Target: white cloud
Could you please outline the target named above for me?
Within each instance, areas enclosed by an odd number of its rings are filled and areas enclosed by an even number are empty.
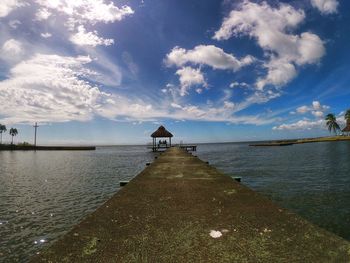
[[[306,130],[317,129],[321,129],[325,127],[325,121],[322,119],[313,121],[305,119],[306,120],[300,120],[296,122],[288,124],[284,124],[277,126],[273,127],[273,130]]]
[[[47,20],[52,14],[52,12],[51,12],[46,8],[41,8],[37,11],[36,16],[36,20],[39,21]]]
[[[306,114],[308,113],[314,116],[315,118],[316,119],[312,120],[305,118],[301,120],[291,123],[286,124],[282,124],[278,126],[273,127],[273,130],[302,130],[321,129],[325,127],[325,122],[323,118],[325,114],[325,111],[329,110],[330,107],[326,105],[322,105],[319,101],[313,101],[311,105],[309,106],[305,105],[301,106],[296,109],[296,112],[292,112],[290,113],[294,115],[295,113],[302,114]]]
[[[22,53],[23,52],[22,43],[14,39],[9,39],[11,40],[8,40],[4,43],[2,48],[3,52],[9,53],[11,55],[17,55]]]
[[[184,67],[182,68],[177,70],[176,73],[179,77],[179,80],[181,85],[180,94],[182,96],[186,96],[184,95],[188,94],[188,90],[193,86],[198,85],[207,86],[206,82],[203,75],[200,70],[201,69],[196,69],[189,67]]]
[[[88,33],[82,24],[78,28],[78,32],[70,37],[70,41],[77,45],[86,46],[91,46],[95,47],[99,45],[109,46],[110,45],[114,44],[114,40],[112,39],[105,39],[101,37],[99,37],[97,31],[89,32]]]
[[[52,37],[52,34],[47,32],[45,33],[41,33],[41,37],[45,38],[49,38]]]
[[[83,65],[91,61],[90,57],[62,57],[55,55],[47,55],[37,54],[31,59],[20,63],[11,69],[9,78],[0,82],[0,90],[2,95],[0,98],[2,109],[1,114],[4,119],[11,122],[31,122],[35,121],[48,122],[58,122],[74,120],[86,120],[91,119],[94,109],[98,104],[98,100],[101,93],[98,88],[90,86],[88,83],[80,79],[79,76],[84,74]]]
[[[243,82],[233,82],[230,84],[230,88],[241,87],[249,87],[249,85],[247,83]]]
[[[311,0],[311,2],[312,6],[316,8],[323,14],[328,14],[337,13],[337,9],[339,4],[337,0]]]
[[[0,81],[0,102],[1,108],[0,119],[1,123],[32,123],[36,121],[43,122],[88,121],[98,116],[113,120],[132,121],[154,121],[160,118],[169,118],[177,120],[197,120],[221,122],[260,124],[270,123],[276,120],[270,118],[264,119],[257,116],[233,116],[235,104],[227,100],[218,106],[210,105],[199,106],[189,105],[182,106],[174,101],[170,103],[157,99],[157,104],[145,101],[148,99],[144,96],[130,94],[126,97],[118,94],[112,94],[104,92],[98,87],[88,81],[94,73],[88,69],[89,64],[94,62],[87,56],[70,57],[42,54],[36,54],[31,58],[15,65],[10,71],[7,79]],[[152,103],[157,106],[153,108]]]
[[[318,118],[322,118],[324,116],[324,112],[320,111],[314,111],[310,112],[313,113],[311,114]]]
[[[308,106],[300,106],[302,107],[298,107],[296,110],[298,113],[303,114],[309,112],[310,110]]]
[[[220,48],[213,45],[200,45],[191,50],[187,50],[179,47],[174,47],[171,52],[167,56],[165,62],[168,66],[175,65],[179,67],[183,66],[187,64],[203,65],[207,65],[215,69],[227,70],[231,70],[236,71],[242,67],[251,64],[255,59],[251,56],[247,56],[239,60],[234,55],[226,53]]]
[[[0,6],[0,17],[5,17],[14,10],[18,8],[26,5],[26,3],[24,1],[20,0],[2,0]]]
[[[238,10],[234,10],[230,12],[229,16],[225,18],[219,30],[215,32],[213,38],[217,40],[223,40],[228,39],[233,36],[247,35],[255,39],[260,47],[265,51],[265,54],[271,59],[263,64],[267,71],[267,77],[257,80],[257,87],[263,89],[266,85],[283,86],[292,80],[297,74],[296,66],[317,63],[324,54],[325,50],[322,40],[315,34],[308,32],[301,33],[300,35],[290,33],[304,20],[305,16],[303,10],[298,10],[287,4],[280,4],[275,8],[264,2],[260,4],[244,1]]]
[[[323,117],[325,111],[327,111],[330,107],[326,105],[320,105],[322,104],[318,101],[313,101],[311,106],[304,105],[297,108],[296,111],[297,113],[301,114],[305,114],[311,112],[311,114],[315,116],[316,117]]]
[[[171,103],[171,107],[178,109],[182,109],[182,106],[178,104],[174,103]]]
[[[230,109],[230,110],[234,109],[235,105],[233,102],[228,101],[224,101],[224,108],[226,109]]]
[[[19,59],[24,52],[23,46],[22,43],[14,39],[8,39],[3,45],[0,52],[1,58],[6,60],[9,61],[14,61]]]
[[[17,29],[17,27],[22,23],[18,20],[10,20],[9,23],[8,23],[11,28],[16,29]]]
[[[87,64],[92,62],[91,58],[87,56],[71,57],[66,57],[55,55],[37,54],[30,59],[22,62],[14,66],[11,70],[8,78],[0,82],[0,105],[2,105],[0,116],[1,122],[12,123],[52,122],[81,121],[89,121],[97,115],[110,119],[149,119],[167,115],[161,110],[156,110],[150,105],[138,99],[133,100],[119,95],[106,93],[101,90],[87,81],[94,72],[86,69]]]
[[[318,101],[313,101],[312,104],[313,109],[317,110],[321,110],[322,108],[322,106],[320,102]]]
[[[270,61],[264,64],[264,67],[267,68],[268,73],[266,77],[262,78],[259,78],[256,83],[257,88],[261,90],[267,85],[270,84],[277,86],[282,86],[286,84],[297,75],[297,72],[294,65],[287,60],[285,59],[277,59],[272,57]]]
[[[94,24],[98,22],[109,23],[122,20],[125,17],[134,13],[130,6],[125,5],[121,7],[116,6],[112,1],[108,2],[104,0],[81,0],[77,1],[65,0],[54,0],[50,1],[44,0],[35,0],[39,5],[48,10],[54,10],[64,14],[68,16],[69,23],[74,29],[74,25],[87,23]]]

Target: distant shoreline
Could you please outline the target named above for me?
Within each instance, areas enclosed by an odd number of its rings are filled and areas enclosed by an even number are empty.
[[[0,145],[0,151],[33,151],[37,150],[52,151],[60,151],[64,150],[71,151],[85,151],[96,150],[96,146],[42,146],[24,145]]]
[[[295,144],[313,143],[320,142],[331,142],[346,141],[350,141],[350,136],[330,136],[328,137],[306,138],[301,139],[287,140],[280,140],[270,141],[259,143],[251,144],[248,146],[287,146]]]

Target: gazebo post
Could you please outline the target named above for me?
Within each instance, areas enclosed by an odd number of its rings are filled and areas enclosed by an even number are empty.
[[[171,148],[171,137],[169,137],[169,144]]]

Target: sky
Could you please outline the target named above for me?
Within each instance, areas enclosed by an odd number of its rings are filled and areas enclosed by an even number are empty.
[[[329,134],[325,126],[324,116],[329,113],[334,113],[342,127],[344,123],[343,113],[350,107],[350,48],[350,2],[337,0],[254,1],[250,0],[132,0],[128,1],[94,0],[1,0],[0,8],[0,122],[9,128],[16,127],[19,132],[15,142],[33,142],[34,131],[33,124],[38,121],[38,144],[140,144],[151,142],[150,134],[162,124],[174,134],[174,141],[187,143],[249,141],[323,136]],[[9,142],[10,136],[5,132],[4,140]]]

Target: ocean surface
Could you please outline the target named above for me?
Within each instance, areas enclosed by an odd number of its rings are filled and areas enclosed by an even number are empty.
[[[155,155],[143,146],[119,146],[117,147],[100,147],[95,151],[76,151],[0,152],[0,262],[26,262],[30,256],[40,252],[43,247],[52,243],[88,214],[93,211],[119,190],[119,181],[130,179],[144,169],[145,163],[153,160]],[[315,224],[350,240],[350,142],[325,142],[281,147],[250,147],[245,143],[205,144],[198,145],[197,155],[227,174],[242,177],[242,183],[263,194],[279,204],[297,213]]]

